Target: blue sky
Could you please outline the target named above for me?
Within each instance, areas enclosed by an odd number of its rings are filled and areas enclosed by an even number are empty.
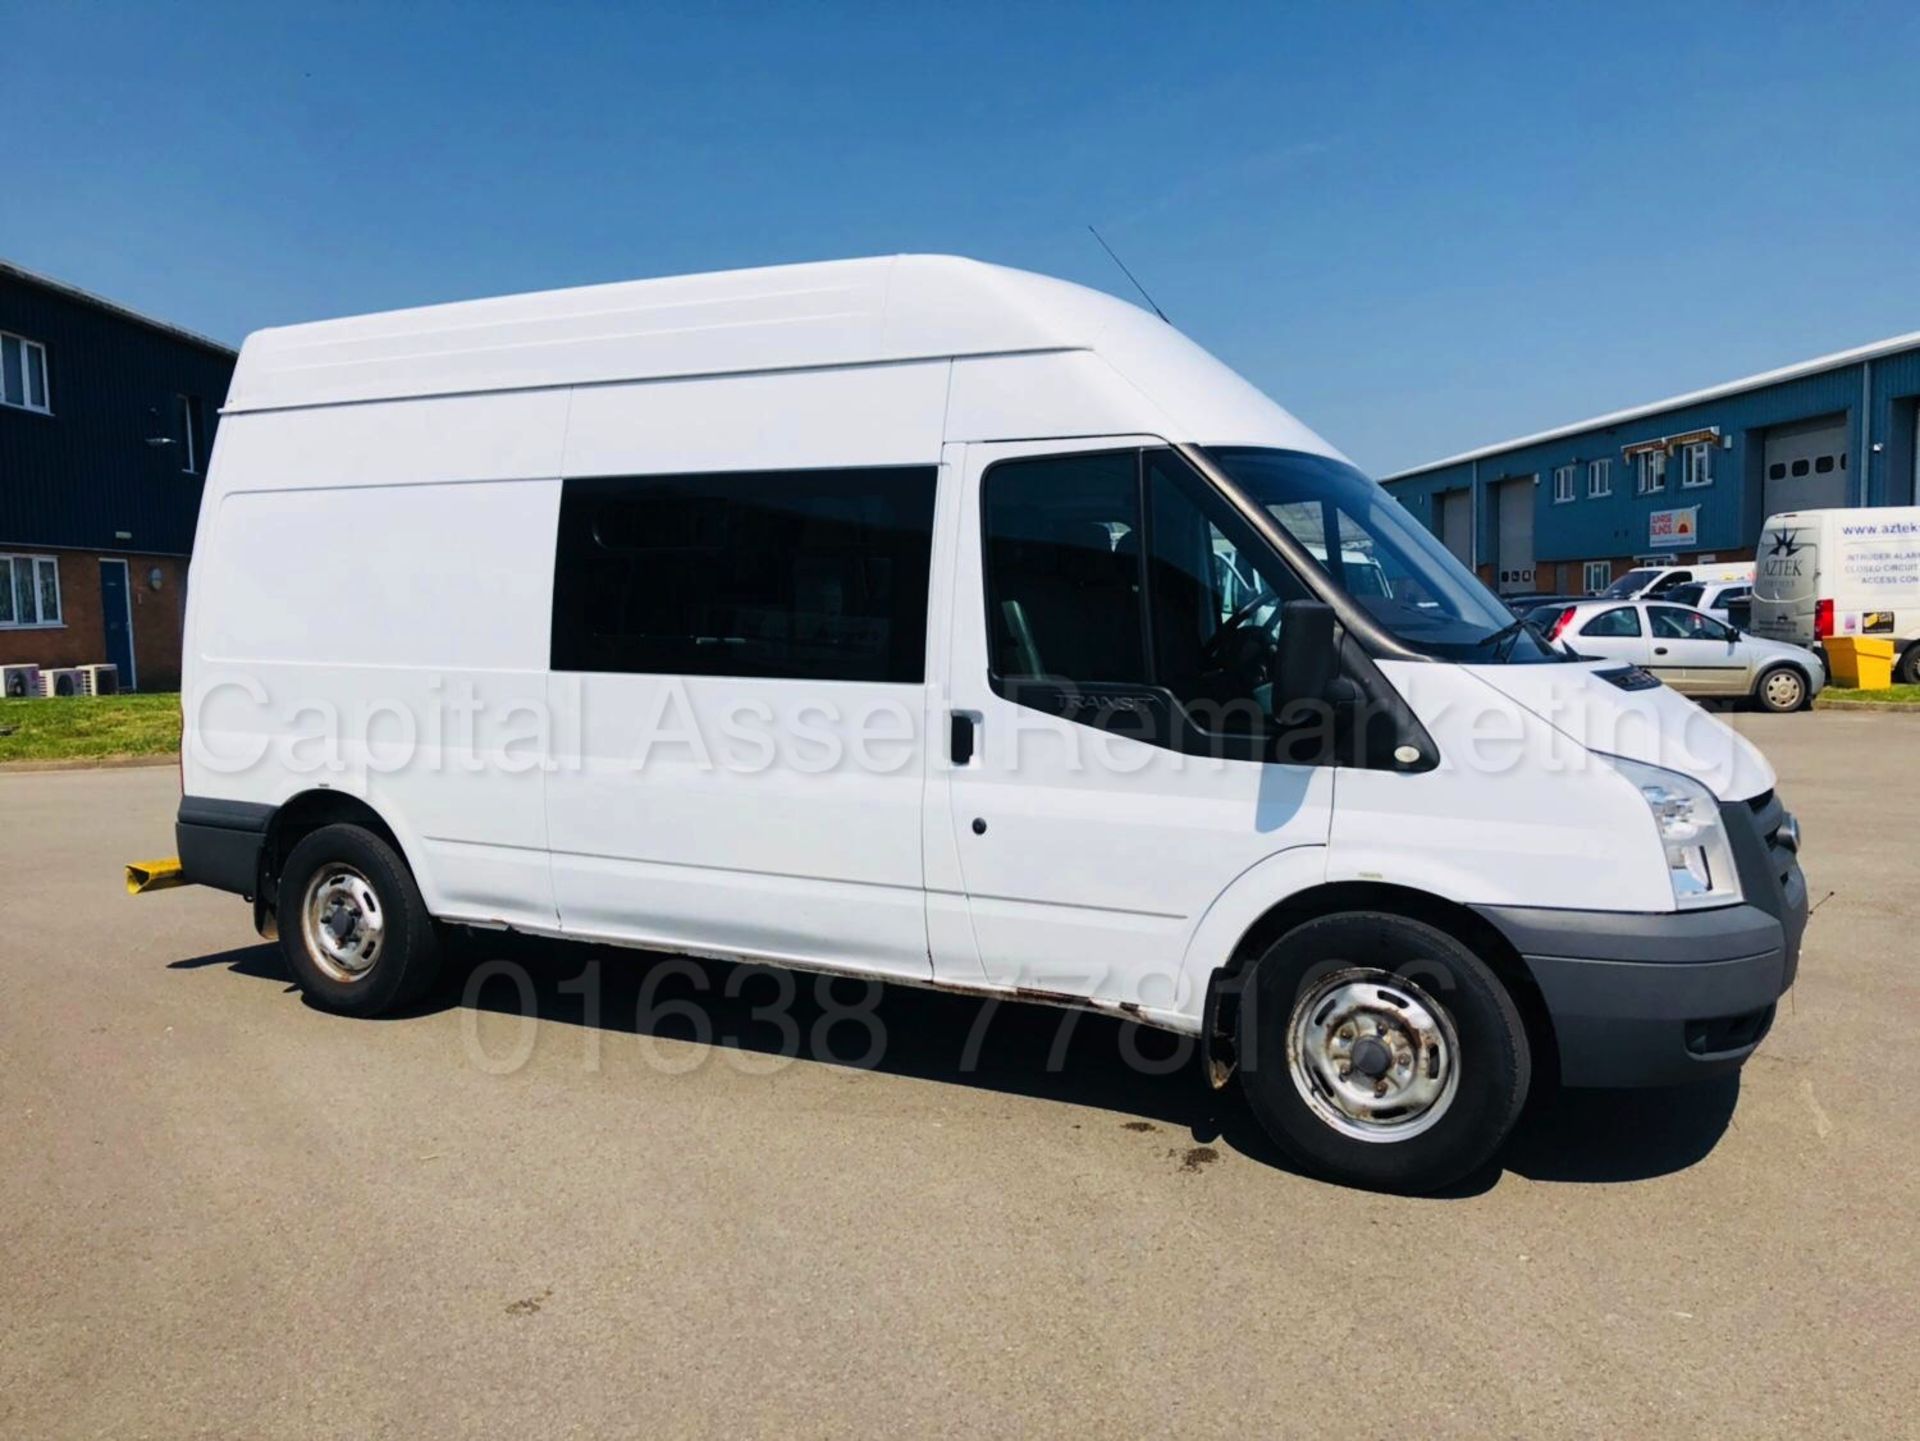
[[[259,326],[440,300],[649,275],[894,251],[953,251],[1128,291],[1084,227],[1097,224],[1173,320],[1375,472],[1920,326],[1920,5],[1145,5],[437,6],[117,6],[0,0],[0,86],[13,143],[0,167],[0,254],[230,342]]]

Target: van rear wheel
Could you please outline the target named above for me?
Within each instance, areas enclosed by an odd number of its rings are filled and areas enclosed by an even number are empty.
[[[330,824],[314,831],[295,844],[279,880],[277,920],[282,950],[301,989],[318,1007],[345,1015],[376,1016],[404,1007],[422,996],[439,972],[441,956],[438,935],[409,869],[391,845],[370,831],[352,824]]]
[[[1460,942],[1435,927],[1388,913],[1358,912],[1309,921],[1280,938],[1255,963],[1240,1008],[1239,1067],[1251,1108],[1278,1144],[1313,1171],[1332,1179],[1377,1189],[1418,1194],[1443,1188],[1487,1163],[1500,1148],[1521,1111],[1531,1080],[1531,1057],[1524,1025],[1510,996],[1492,971]]]

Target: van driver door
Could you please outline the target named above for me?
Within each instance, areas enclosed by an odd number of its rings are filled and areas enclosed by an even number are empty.
[[[961,482],[947,668],[947,746],[931,760],[927,828],[929,932],[937,976],[1092,996],[1112,1004],[1195,1011],[1198,1000],[1176,994],[1187,941],[1207,907],[1248,867],[1284,849],[1325,847],[1331,822],[1332,770],[1263,761],[1271,649],[1281,601],[1305,592],[1266,554],[1240,516],[1158,438],[1127,436],[1107,439],[947,446],[945,472]]]

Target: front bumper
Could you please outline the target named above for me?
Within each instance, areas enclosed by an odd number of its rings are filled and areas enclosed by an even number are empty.
[[[1771,793],[1752,802],[1722,803],[1746,899],[1742,904],[1710,910],[1652,914],[1503,907],[1476,907],[1523,955],[1553,1023],[1562,1084],[1573,1087],[1659,1086],[1701,1079],[1736,1069],[1755,1051],[1772,1023],[1776,1001],[1794,982],[1808,909],[1807,890],[1783,810]]]

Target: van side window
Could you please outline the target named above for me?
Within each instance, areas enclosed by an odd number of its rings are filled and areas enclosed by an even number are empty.
[[[569,479],[563,483],[555,573],[551,660],[554,670],[912,683],[925,679],[925,641],[936,470],[933,466]]]
[[[1281,602],[1306,596],[1305,588],[1289,573],[1271,562],[1238,515],[1170,452],[1147,452],[1149,586],[1155,678],[1201,729],[1223,735],[1261,732],[1273,706],[1269,677],[1281,619]]]
[[[1007,680],[1140,684],[1146,679],[1139,542],[1141,526],[1136,452],[1127,451],[1002,462],[991,469],[983,489],[983,516],[986,550],[991,668]]]
[[[1304,587],[1265,557],[1239,517],[1170,453],[1130,451],[1000,462],[985,477],[982,500],[991,670],[999,692],[1018,702],[1177,748],[1176,733],[1248,736],[1261,734],[1274,704],[1268,681],[1283,601],[1305,595]]]

